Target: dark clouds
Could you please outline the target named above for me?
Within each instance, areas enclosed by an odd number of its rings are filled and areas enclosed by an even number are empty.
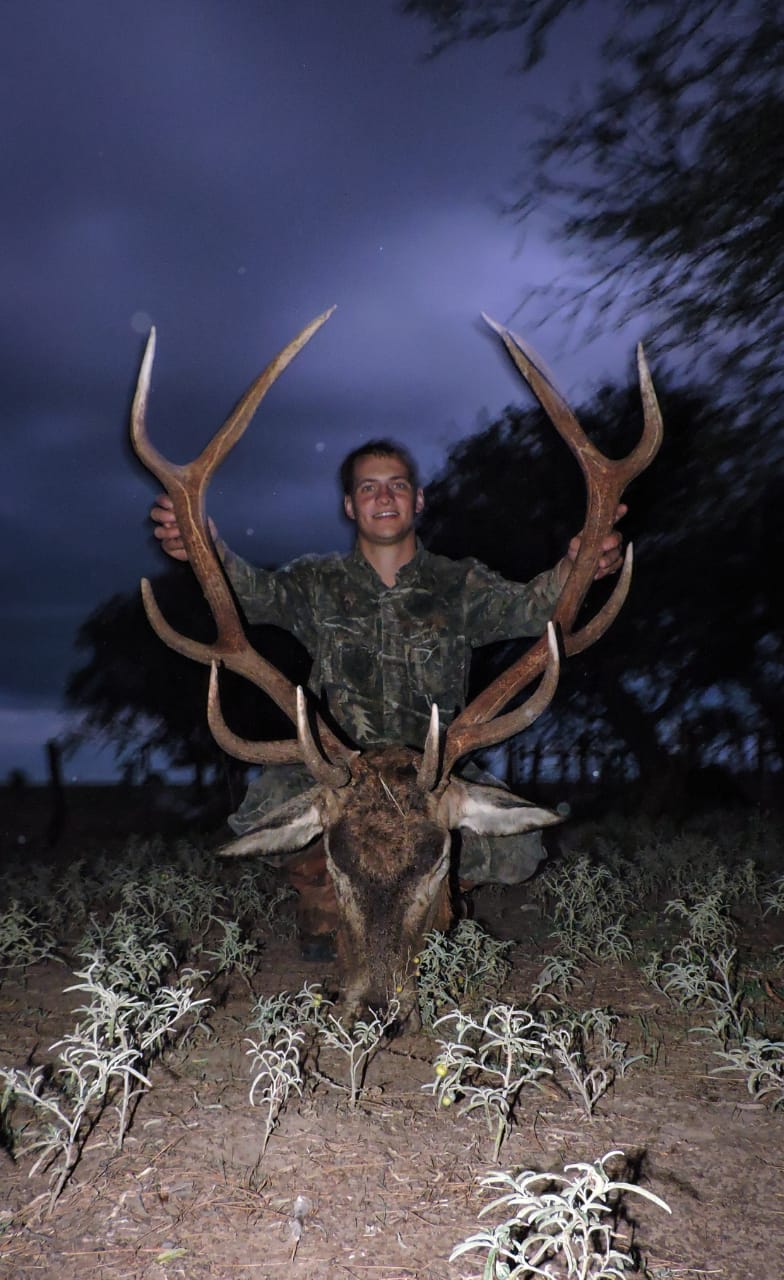
[[[450,441],[470,432],[482,409],[494,413],[520,393],[514,377],[476,321],[481,308],[507,320],[526,286],[558,273],[560,262],[537,226],[521,231],[498,217],[497,207],[518,167],[524,102],[550,103],[570,82],[583,57],[579,39],[557,50],[557,78],[547,65],[525,82],[509,73],[510,49],[489,41],[426,63],[427,32],[387,3],[362,0],[132,0],[30,0],[4,8],[0,101],[3,113],[2,311],[3,471],[0,523],[6,554],[0,576],[5,654],[0,699],[0,776],[16,763],[37,770],[73,656],[71,637],[89,609],[161,566],[144,519],[155,486],[131,459],[126,440],[130,396],[149,321],[159,329],[149,420],[151,434],[164,451],[181,460],[199,449],[261,367],[310,318],[335,302],[339,309],[270,394],[248,435],[217,478],[210,508],[237,549],[266,563],[347,543],[333,481],[339,458],[361,436],[390,433],[410,444],[431,472]],[[624,366],[626,356],[616,339],[586,355],[576,343],[558,377],[571,393]],[[538,327],[533,312],[515,321],[553,363],[564,334],[554,321]]]

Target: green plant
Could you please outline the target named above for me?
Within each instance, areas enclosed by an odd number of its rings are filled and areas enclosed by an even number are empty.
[[[577,984],[583,985],[578,973],[579,961],[577,956],[554,955],[544,957],[544,966],[531,990],[532,999],[537,1000],[546,993],[550,995],[550,988],[555,987],[563,994],[569,993]]]
[[[739,1044],[716,1052],[727,1061],[727,1065],[711,1069],[713,1074],[734,1071],[740,1072],[745,1076],[748,1092],[757,1100],[772,1099],[773,1109],[784,1108],[784,1042],[744,1036]]]
[[[88,962],[91,976],[97,981],[128,991],[143,993],[158,987],[166,973],[175,968],[175,957],[163,934],[162,927],[153,920],[130,914],[126,908],[113,913],[106,924],[102,924],[95,916],[91,914],[87,930],[76,949],[77,957]]]
[[[145,868],[143,877],[127,879],[120,891],[123,904],[132,914],[147,916],[152,921],[169,921],[176,933],[201,938],[207,932],[226,895],[217,885],[189,870],[184,870],[170,863]]]
[[[19,1105],[31,1108],[35,1123],[23,1126],[31,1134],[15,1151],[16,1156],[39,1152],[30,1175],[60,1159],[52,1187],[50,1207],[54,1204],[79,1161],[85,1143],[113,1096],[116,1100],[118,1120],[117,1148],[122,1146],[136,1100],[151,1083],[146,1073],[153,1058],[159,1054],[187,1013],[200,1020],[206,1000],[195,998],[194,987],[205,975],[186,969],[174,986],[153,987],[149,980],[134,992],[122,983],[129,976],[121,964],[119,977],[103,953],[97,953],[76,977],[83,980],[65,990],[88,994],[89,1002],[75,1010],[83,1015],[72,1032],[49,1047],[57,1065],[51,1073],[41,1066],[31,1071],[0,1068],[4,1088],[1,1107],[6,1125],[13,1109]]]
[[[488,1174],[479,1184],[485,1189],[506,1191],[480,1211],[480,1216],[499,1210],[513,1214],[490,1231],[480,1231],[452,1249],[450,1262],[470,1251],[483,1250],[487,1254],[481,1280],[530,1280],[534,1277],[557,1277],[570,1280],[618,1280],[625,1271],[636,1270],[636,1260],[614,1228],[623,1195],[640,1195],[670,1213],[669,1205],[651,1192],[628,1182],[613,1180],[606,1168],[608,1161],[623,1154],[615,1150],[592,1163],[576,1163],[565,1166],[564,1174],[544,1173],[528,1170],[515,1174],[503,1172]]]
[[[434,1026],[440,1012],[446,1007],[466,1003],[481,994],[495,994],[507,977],[510,965],[508,954],[512,944],[495,940],[474,921],[462,920],[450,934],[435,931],[429,934],[420,955],[416,958],[417,996],[423,1024],[427,1027]]]
[[[751,1016],[744,1003],[745,995],[739,979],[737,949],[723,946],[717,953],[710,955],[709,960],[713,977],[708,982],[706,998],[713,1012],[713,1019],[709,1027],[695,1029],[708,1031],[722,1041],[725,1046],[732,1040],[742,1040],[745,1036]]]
[[[556,926],[553,934],[567,955],[573,957],[591,957],[601,961],[626,959],[632,952],[631,942],[623,930],[626,910],[630,900],[628,890],[621,878],[615,875],[608,866],[594,863],[588,855],[583,854],[568,860],[566,864],[553,869],[544,877],[546,891],[552,898],[552,915]]]
[[[679,943],[672,948],[670,960],[665,962],[660,952],[653,952],[647,962],[641,966],[641,971],[650,983],[675,1003],[686,1009],[704,1004],[710,990],[710,961],[708,955],[687,943]]]
[[[592,1115],[596,1104],[612,1085],[616,1075],[624,1075],[629,1066],[645,1056],[625,1057],[626,1044],[613,1038],[618,1021],[617,1016],[605,1009],[597,1008],[578,1011],[561,1006],[543,1013],[543,1048],[553,1063],[567,1078],[570,1085],[577,1093],[588,1116]]]
[[[690,901],[684,898],[669,901],[665,908],[665,915],[682,917],[688,921],[689,939],[694,946],[705,950],[730,944],[736,932],[734,922],[730,919],[723,888],[692,895]]]
[[[11,968],[23,968],[54,955],[55,939],[47,923],[39,919],[30,911],[25,911],[17,900],[12,900],[7,908],[0,913],[0,970]]]
[[[256,1093],[260,1092],[259,1105],[263,1108],[264,1130],[260,1154],[263,1156],[272,1132],[292,1090],[301,1096],[302,1084],[301,1057],[304,1037],[301,1032],[285,1026],[280,1032],[272,1045],[247,1040],[251,1047],[246,1051],[252,1058],[251,1069],[254,1073],[249,1096],[251,1105],[256,1106]]]
[[[515,1105],[524,1086],[537,1083],[543,1076],[552,1074],[543,1049],[544,1026],[526,1009],[517,1009],[503,1003],[488,1009],[481,1021],[460,1010],[455,1010],[438,1019],[436,1028],[454,1023],[454,1038],[440,1040],[441,1050],[434,1064],[436,1080],[424,1085],[423,1089],[435,1094],[439,1106],[449,1106],[458,1101],[460,1116],[482,1108],[491,1134],[494,1138],[494,1159],[498,1158],[501,1146],[511,1127]]]
[[[96,1054],[102,1052],[111,1055],[116,1049],[135,1054],[134,1059],[144,1071],[159,1054],[187,1013],[193,1017],[192,1025],[199,1022],[209,1001],[205,998],[195,999],[195,987],[207,976],[201,971],[183,970],[174,985],[151,986],[137,994],[124,987],[116,975],[107,974],[103,957],[96,957],[85,970],[75,974],[84,981],[65,989],[83,992],[90,997],[89,1003],[78,1007],[75,1012],[85,1014],[73,1033],[51,1046],[52,1050],[89,1041]],[[139,1092],[133,1090],[130,1073],[122,1076],[122,1091],[118,1109],[119,1123],[117,1145],[121,1148],[130,1118],[132,1100]],[[109,985],[113,976],[115,985]]]
[[[319,1043],[326,1048],[344,1055],[347,1059],[349,1084],[344,1085],[318,1071],[314,1072],[317,1078],[333,1087],[348,1092],[350,1111],[355,1111],[363,1090],[366,1071],[385,1034],[396,1022],[401,1009],[398,1000],[391,1000],[383,1014],[370,1012],[366,1019],[357,1019],[350,1026],[328,1011],[330,1002],[319,1002],[314,1011],[315,1015],[314,1024]]]
[[[27,1071],[0,1068],[0,1078],[5,1086],[0,1106],[6,1116],[16,1104],[25,1104],[32,1109],[37,1123],[27,1140],[15,1150],[15,1157],[23,1157],[36,1151],[40,1153],[30,1171],[31,1177],[43,1167],[48,1167],[60,1156],[60,1168],[56,1170],[50,1197],[50,1210],[57,1200],[78,1162],[87,1139],[105,1105],[112,1082],[119,1079],[125,1094],[130,1097],[133,1081],[147,1088],[151,1082],[137,1069],[142,1055],[139,1049],[101,1044],[97,1036],[73,1036],[70,1043],[58,1042],[63,1046],[53,1084],[48,1084],[43,1066]]]
[[[744,991],[739,980],[737,949],[727,945],[719,946],[713,951],[702,950],[698,944],[688,940],[673,947],[671,961],[664,963],[659,953],[655,953],[642,970],[647,979],[664,994],[685,1009],[706,1008],[713,1014],[712,1023],[694,1029],[714,1035],[726,1045],[732,1039],[742,1039],[748,1029],[750,1014],[744,1003]]]
[[[242,939],[240,925],[237,921],[217,920],[219,927],[223,930],[223,934],[214,950],[206,950],[203,955],[215,961],[215,974],[236,972],[248,981],[256,971],[259,962],[260,944],[250,939]]]
[[[285,991],[268,996],[262,995],[257,998],[251,1012],[251,1020],[248,1024],[248,1030],[259,1031],[264,1042],[269,1043],[282,1033],[290,1028],[301,1027],[307,1023],[317,1023],[319,1019],[333,1003],[324,997],[318,986],[305,983],[300,991],[294,996]]]
[[[260,1031],[263,1042],[268,1043],[280,1033],[297,1023],[297,1007],[294,999],[288,992],[284,991],[270,996],[258,996],[251,1012],[251,1020],[248,1024],[248,1030]]]
[[[765,915],[772,911],[776,914],[780,914],[784,913],[784,875],[775,879],[763,897],[763,902],[765,906]]]

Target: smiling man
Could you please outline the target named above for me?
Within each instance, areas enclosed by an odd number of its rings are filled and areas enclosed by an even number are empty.
[[[344,509],[348,518],[356,522],[357,545],[366,559],[377,562],[377,570],[387,586],[394,586],[397,570],[414,556],[416,548],[413,519],[424,508],[424,492],[417,486],[413,460],[399,452],[386,454],[366,453],[364,448],[349,455],[340,469],[344,492]],[[392,448],[391,442],[370,442],[369,448]],[[395,548],[387,557],[380,551],[381,547]],[[381,562],[388,572],[381,572]]]
[[[215,538],[224,567],[249,623],[273,623],[294,633],[314,660],[308,685],[341,728],[360,748],[398,742],[422,748],[426,737],[433,703],[438,704],[442,726],[448,724],[465,702],[472,648],[495,641],[543,633],[581,544],[577,535],[558,564],[526,584],[509,581],[472,559],[457,561],[428,552],[417,539],[414,521],[426,502],[413,459],[401,445],[389,440],[373,440],[348,454],[340,469],[345,514],[356,525],[356,544],[349,555],[305,556],[276,571],[260,569],[243,560]],[[463,881],[516,883],[532,875],[544,855],[539,834],[489,838],[466,830],[461,835],[460,876]],[[335,928],[334,900],[320,841],[306,850],[291,869],[292,882],[300,892],[299,919],[305,955],[322,956],[315,940]],[[260,816],[313,784],[307,769],[297,766],[266,766],[229,822],[238,835],[253,829]],[[161,497],[151,513],[164,550],[176,559],[187,559],[169,498]],[[616,572],[621,564],[621,537],[615,531],[606,539],[596,577]],[[469,763],[459,772],[475,780],[493,781]]]

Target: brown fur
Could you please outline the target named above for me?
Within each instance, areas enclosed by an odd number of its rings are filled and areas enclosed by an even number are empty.
[[[416,1004],[414,959],[423,946],[425,934],[434,928],[447,928],[453,919],[449,889],[449,837],[436,815],[437,801],[418,787],[416,777],[419,754],[406,748],[396,747],[366,752],[356,763],[348,800],[326,836],[327,864],[336,892],[340,915],[337,939],[339,964],[347,980],[345,996],[349,1014],[357,1014],[364,1004],[379,1008],[393,996],[400,1000],[402,1017],[411,1015]]]
[[[429,930],[447,930],[453,918],[450,884],[450,831],[462,825],[501,835],[535,829],[559,821],[559,815],[530,804],[501,789],[450,777],[429,792],[418,781],[421,753],[401,746],[370,749],[352,759],[349,780],[341,786],[324,781],[265,815],[255,828],[222,849],[223,856],[258,854],[279,863],[284,860],[294,867],[292,880],[314,909],[299,922],[306,931],[321,932],[333,919],[346,1014],[352,1019],[368,1007],[381,1008],[393,998],[400,1000],[400,1019],[416,1018],[416,960]],[[319,851],[322,839],[328,876],[325,880]]]

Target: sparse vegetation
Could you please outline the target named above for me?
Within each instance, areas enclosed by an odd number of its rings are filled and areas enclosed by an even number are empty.
[[[439,1016],[446,1008],[469,1007],[481,997],[489,998],[498,993],[508,975],[510,966],[509,955],[511,944],[497,941],[473,920],[461,920],[450,934],[434,932],[429,935],[421,954],[416,960],[418,1000],[423,1024],[427,1027],[434,1027]]]
[[[781,1006],[767,975],[775,972],[782,897],[780,866],[766,862],[763,836],[723,832],[720,839],[641,833],[618,822],[606,829],[584,830],[578,850],[554,864],[536,892],[544,919],[553,922],[553,954],[528,956],[529,976],[521,989],[517,953],[472,921],[430,938],[415,967],[425,1030],[416,1057],[434,1040],[432,1080],[424,1086],[438,1104],[431,1123],[464,1132],[466,1148],[497,1167],[481,1184],[497,1196],[482,1214],[498,1220],[453,1248],[451,1265],[462,1279],[472,1255],[484,1255],[479,1273],[494,1280],[531,1276],[620,1277],[642,1262],[624,1220],[626,1201],[638,1195],[661,1204],[619,1153],[592,1160],[592,1131],[613,1126],[616,1092],[640,1072],[656,1073],[667,1059],[672,1031],[709,1054],[702,1066],[720,1091],[741,1090],[777,1124],[784,1107],[784,1048]],[[101,1147],[131,1161],[163,1071],[201,1073],[218,997],[231,1021],[242,998],[248,1124],[264,1173],[247,1184],[256,1196],[280,1164],[297,1113],[335,1114],[338,1126],[359,1115],[370,1133],[379,1113],[404,1120],[417,1112],[415,1096],[378,1094],[374,1058],[398,1055],[400,1073],[411,1069],[406,1047],[393,1038],[396,1004],[346,1025],[329,985],[306,984],[294,993],[267,990],[267,949],[290,931],[289,896],[269,874],[255,879],[244,864],[227,872],[198,847],[133,840],[119,857],[82,857],[67,866],[10,874],[12,893],[0,921],[3,992],[31,1002],[39,973],[51,974],[70,1009],[70,1026],[30,1045],[15,1061],[5,1046],[0,1067],[0,1138],[21,1171],[45,1186],[39,1205],[59,1215]],[[538,1115],[580,1137],[576,1162],[520,1170],[513,1161]],[[644,1007],[596,1003],[595,984],[606,973],[624,974],[653,1000]],[[649,1275],[664,1276],[668,1266],[648,1266]],[[771,939],[764,951],[760,931],[763,921]]]
[[[453,1249],[450,1261],[474,1250],[485,1249],[487,1256],[481,1280],[531,1280],[537,1276],[581,1280],[617,1280],[623,1273],[637,1269],[637,1260],[615,1228],[621,1196],[640,1195],[670,1213],[669,1205],[645,1188],[611,1178],[606,1165],[624,1154],[614,1150],[590,1164],[584,1162],[567,1165],[563,1174],[544,1173],[528,1170],[515,1174],[493,1173],[480,1180],[483,1190],[506,1190],[482,1210],[480,1216],[497,1211],[514,1214],[491,1230],[477,1233]]]

